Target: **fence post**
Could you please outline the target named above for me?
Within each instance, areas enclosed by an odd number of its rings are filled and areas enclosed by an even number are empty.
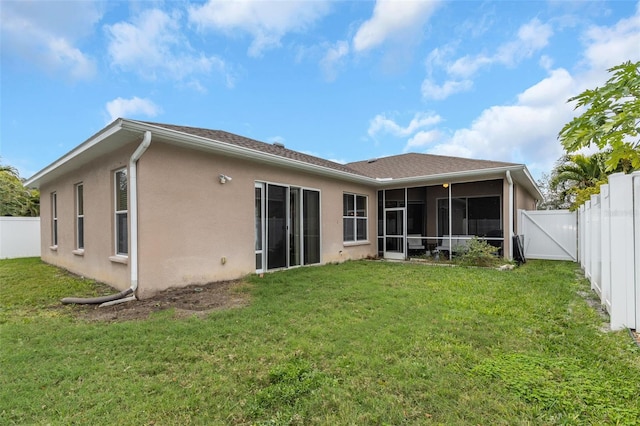
[[[626,327],[635,328],[635,298],[634,277],[635,273],[634,260],[635,256],[634,251],[633,195],[633,176],[622,173],[617,173],[609,176],[611,249],[611,309],[610,313],[611,327],[614,330]]]
[[[593,287],[602,301],[601,270],[601,210],[600,195],[591,195],[591,226],[590,230],[591,238],[591,278],[592,286]]]
[[[600,188],[601,204],[600,202],[601,210],[601,283],[602,293],[601,302],[609,313],[611,312],[611,247],[610,224],[610,208],[609,185],[604,183]]]
[[[633,193],[634,195],[633,199],[634,201],[634,226],[635,232],[634,239],[635,261],[634,260],[635,272],[634,282],[635,286],[635,328],[637,332],[640,325],[640,172],[636,172],[632,174]]]
[[[591,281],[591,227],[591,200],[585,202],[584,227],[585,236],[584,241],[584,263],[585,277]],[[590,288],[593,290],[593,283]]]
[[[578,210],[578,261],[580,266],[584,269],[584,243],[585,239],[584,226],[584,215],[585,209],[584,205],[581,205]]]

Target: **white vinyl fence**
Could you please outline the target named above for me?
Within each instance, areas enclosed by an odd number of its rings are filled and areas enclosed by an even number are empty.
[[[568,210],[549,210],[529,211],[519,210],[519,234],[523,235],[523,245],[525,258],[530,259],[565,260],[577,261],[577,214]]]
[[[629,175],[619,173],[609,176],[608,184],[601,186],[601,193],[594,196],[578,209],[578,220],[579,262],[591,284],[591,288],[598,294],[610,317],[612,329],[628,328],[637,330],[640,325],[640,171]]]
[[[31,257],[39,257],[41,253],[40,246],[40,217],[0,217],[0,259],[10,258]]]

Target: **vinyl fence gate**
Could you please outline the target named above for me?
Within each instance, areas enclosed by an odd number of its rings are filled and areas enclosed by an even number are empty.
[[[519,210],[519,222],[518,233],[524,236],[523,241],[524,254],[526,258],[537,259],[578,261],[578,236],[577,213],[566,210],[547,210],[531,211]]]

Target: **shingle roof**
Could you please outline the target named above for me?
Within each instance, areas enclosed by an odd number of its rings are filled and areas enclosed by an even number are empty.
[[[365,176],[364,174],[342,164],[289,149],[281,145],[272,144],[259,141],[224,131],[159,123],[140,121],[139,122],[171,130],[230,144],[282,157],[332,169],[357,175]]]
[[[514,163],[472,159],[426,154],[410,153],[349,163],[345,165],[289,149],[284,146],[262,142],[225,131],[141,121],[146,124],[226,143],[307,163],[357,175],[380,179],[391,178],[395,179],[428,176],[450,173],[488,169],[518,165]]]
[[[395,178],[393,179],[427,176],[442,174],[513,166],[518,164],[512,163],[493,161],[470,159],[455,157],[413,153],[397,155],[370,160],[360,161],[346,164],[348,167],[372,178]]]
[[[393,181],[397,179],[416,179],[435,180],[457,174],[472,175],[493,174],[500,169],[508,169],[516,180],[524,185],[531,194],[542,199],[540,191],[524,165],[511,163],[412,153],[356,162],[347,164],[342,164],[288,149],[281,145],[266,143],[223,131],[192,127],[124,119],[118,119],[66,154],[29,178],[25,184],[30,187],[38,188],[43,184],[57,178],[91,160],[99,158],[107,152],[123,147],[131,142],[132,135],[139,135],[140,131],[157,130],[156,137],[164,133],[167,142],[182,144],[206,150],[208,145],[212,152],[219,152],[285,166],[289,163],[292,168],[313,171],[325,175],[361,183],[374,183],[376,179]]]

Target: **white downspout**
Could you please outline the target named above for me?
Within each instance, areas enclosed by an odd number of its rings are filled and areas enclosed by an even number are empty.
[[[130,227],[131,231],[130,236],[130,252],[129,256],[131,275],[131,290],[135,295],[138,285],[138,220],[137,177],[137,162],[151,144],[151,131],[145,131],[143,139],[141,143],[130,158],[129,166],[130,182]]]
[[[509,240],[509,247],[508,260],[513,260],[513,237],[514,233],[513,228],[514,206],[514,187],[512,178],[509,169],[506,172],[506,178],[509,186],[508,195],[509,200],[508,215],[508,220],[507,233]]]
[[[113,305],[123,303],[129,301],[136,300],[135,292],[138,286],[138,211],[137,188],[137,162],[151,144],[151,131],[145,131],[143,139],[141,143],[131,156],[129,164],[130,214],[130,246],[129,261],[131,268],[130,288],[112,295],[90,298],[81,298],[71,297],[62,299],[62,303],[67,304],[71,303],[80,304],[100,304],[99,307]]]

